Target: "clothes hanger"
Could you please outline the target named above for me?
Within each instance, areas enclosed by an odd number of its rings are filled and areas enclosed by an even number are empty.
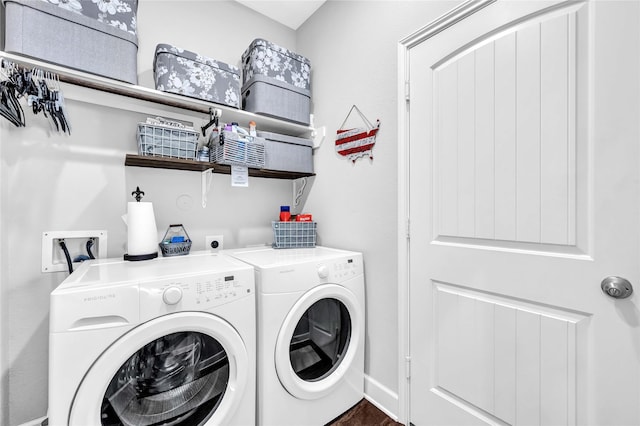
[[[0,76],[4,79],[0,83],[0,114],[12,123],[18,127],[24,126],[24,116],[22,108],[16,98],[15,92],[16,86],[16,69],[15,64],[2,58],[0,62]]]
[[[0,114],[17,127],[24,127],[24,118],[21,107],[14,97],[14,91],[10,82],[4,81],[0,83]]]

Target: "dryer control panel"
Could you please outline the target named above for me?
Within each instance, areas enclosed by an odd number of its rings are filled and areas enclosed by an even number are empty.
[[[254,291],[254,278],[251,270],[239,270],[226,273],[175,277],[140,283],[139,286],[141,319],[154,317],[160,314],[181,311],[206,311],[216,306],[222,305],[249,296],[253,297]]]
[[[318,276],[323,280],[334,281],[338,282],[355,277],[363,273],[363,266],[361,261],[361,257],[349,257],[327,263],[322,263],[318,264],[317,269]]]

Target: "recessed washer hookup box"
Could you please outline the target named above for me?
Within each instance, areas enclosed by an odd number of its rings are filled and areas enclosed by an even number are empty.
[[[137,0],[121,0],[106,13],[99,8],[109,6],[90,1],[73,2],[63,1],[53,3],[39,0],[2,0],[5,7],[5,52],[16,53],[86,72],[130,83],[137,84],[137,56],[138,44],[136,28]]]

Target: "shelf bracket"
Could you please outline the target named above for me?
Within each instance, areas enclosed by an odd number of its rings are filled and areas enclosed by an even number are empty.
[[[201,172],[201,197],[202,209],[206,208],[207,202],[207,195],[210,189],[213,179],[213,174],[214,168],[209,168]]]
[[[316,128],[312,131],[311,135],[313,143],[313,149],[316,149],[320,147],[324,140],[326,136],[326,126],[321,126],[323,127]]]
[[[293,180],[293,196],[291,208],[291,214],[300,214],[305,204],[314,181],[315,176],[310,176],[308,177],[304,177]]]
[[[324,126],[316,128],[314,122],[314,115],[310,113],[310,125],[312,128],[311,135],[312,144],[312,148],[315,149],[319,148],[325,138],[326,134],[326,127]]]

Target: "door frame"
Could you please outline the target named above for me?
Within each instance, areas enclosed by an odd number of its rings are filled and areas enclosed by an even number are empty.
[[[410,379],[411,369],[410,320],[409,244],[410,240],[409,193],[410,185],[409,155],[410,151],[408,130],[409,124],[410,91],[409,82],[409,56],[411,49],[424,42],[435,35],[498,0],[466,0],[451,10],[420,29],[399,41],[397,51],[398,75],[397,79],[398,129],[398,196],[397,200],[398,210],[397,237],[398,289],[398,421],[407,425],[410,421]]]

